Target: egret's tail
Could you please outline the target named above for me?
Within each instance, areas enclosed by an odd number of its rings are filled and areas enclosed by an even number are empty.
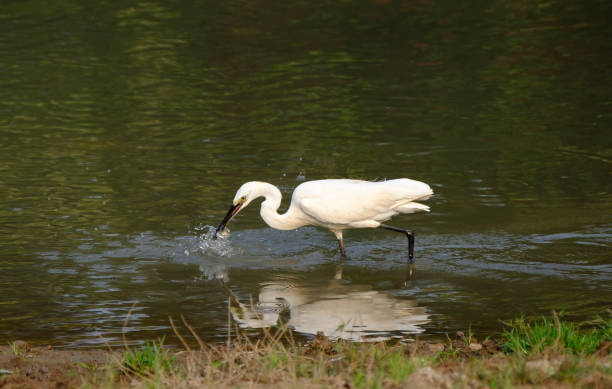
[[[411,193],[407,195],[404,199],[400,201],[393,206],[393,210],[400,213],[413,213],[419,211],[423,211],[430,212],[430,207],[414,201],[427,200],[433,195],[433,191],[429,185],[418,181],[408,180],[405,179],[410,186]]]
[[[412,200],[418,200],[418,201],[422,200],[426,200],[430,198],[434,193],[430,186],[424,183],[420,182],[419,181],[419,186],[417,191],[413,192],[413,195]],[[418,206],[424,206],[422,205],[418,204],[420,205]]]
[[[429,212],[430,210],[429,206],[425,205],[415,202],[408,202],[395,207],[394,206],[394,210],[400,213],[413,213],[419,211],[424,211]]]

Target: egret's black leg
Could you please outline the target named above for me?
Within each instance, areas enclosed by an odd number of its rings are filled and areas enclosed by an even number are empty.
[[[409,265],[414,263],[413,257],[414,259],[414,235],[413,231],[406,229],[381,224],[379,227],[385,229],[398,232],[403,233],[407,236],[408,240],[408,261]]]
[[[339,247],[341,255],[341,257],[343,260],[346,256],[345,253],[344,244],[343,246],[343,241],[342,239],[338,239]]]

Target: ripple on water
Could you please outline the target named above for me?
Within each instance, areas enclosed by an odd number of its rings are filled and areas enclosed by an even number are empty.
[[[26,303],[10,304],[10,317],[18,318],[31,311],[40,312],[34,327],[47,330],[56,328],[55,336],[67,343],[81,337],[80,344],[95,344],[99,338],[112,343],[119,339],[125,318],[133,303],[137,304],[128,330],[140,339],[167,328],[167,315],[191,315],[190,322],[198,322],[205,338],[214,338],[227,324],[227,295],[216,280],[223,280],[244,305],[252,300],[260,303],[253,312],[243,309],[243,326],[253,328],[277,320],[288,310],[296,331],[308,334],[323,330],[331,336],[348,337],[357,340],[433,331],[462,315],[472,316],[490,312],[490,321],[499,315],[498,306],[509,312],[516,308],[516,301],[551,308],[568,289],[581,292],[570,303],[577,310],[584,301],[601,301],[596,298],[612,282],[612,271],[606,249],[612,241],[610,226],[597,226],[563,233],[523,235],[497,231],[488,233],[420,234],[417,243],[417,282],[407,289],[398,289],[405,263],[406,243],[403,237],[373,232],[350,232],[347,248],[349,259],[344,262],[344,278],[335,283],[333,271],[338,261],[336,240],[325,230],[308,227],[292,231],[278,231],[268,228],[237,231],[224,238],[213,240],[214,226],[204,225],[196,229],[192,235],[163,236],[147,231],[101,244],[79,245],[67,254],[48,250],[40,252],[47,279],[51,279],[44,306],[40,305],[41,296],[34,293]],[[333,320],[321,319],[321,312],[335,311],[339,322],[352,323],[343,327]],[[569,256],[566,247],[577,242],[597,243],[593,245],[581,245],[582,249]],[[390,320],[378,323],[369,312]],[[256,317],[266,317],[265,323],[252,321]],[[538,286],[538,293],[526,293]],[[459,305],[466,313],[454,311]]]

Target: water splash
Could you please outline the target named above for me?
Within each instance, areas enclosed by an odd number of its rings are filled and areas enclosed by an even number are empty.
[[[223,234],[224,233],[218,235],[217,239],[213,239],[216,229],[214,226],[207,225],[203,226],[195,227],[199,234],[198,250],[203,254],[212,253],[218,256],[230,256],[234,253],[234,249],[231,247],[229,239],[228,240],[229,233]]]

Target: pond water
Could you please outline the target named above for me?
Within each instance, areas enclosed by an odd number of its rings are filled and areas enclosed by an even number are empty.
[[[612,308],[612,73],[612,3],[601,1],[476,1],[467,6],[455,1],[351,1],[329,2],[149,1],[88,4],[32,0],[4,2],[0,17],[0,342],[20,339],[63,347],[99,347],[141,342],[166,335],[166,343],[178,344],[167,317],[181,324],[181,314],[204,341],[223,341],[228,335],[228,304],[233,305],[230,327],[239,326],[249,334],[284,320],[305,337],[322,330],[332,336],[358,340],[407,337],[436,338],[467,328],[482,336],[500,331],[503,322],[522,314],[532,317],[563,309],[567,318],[589,323]],[[343,177],[375,180],[406,177],[428,182],[436,193],[428,202],[431,213],[398,216],[388,223],[416,231],[416,279],[406,285],[406,238],[388,231],[354,229],[344,233],[348,259],[340,264],[334,234],[312,227],[280,232],[265,226],[254,203],[231,222],[228,239],[210,242],[210,227],[219,224],[240,184],[255,179],[280,186],[285,210],[293,188],[305,180]]]

